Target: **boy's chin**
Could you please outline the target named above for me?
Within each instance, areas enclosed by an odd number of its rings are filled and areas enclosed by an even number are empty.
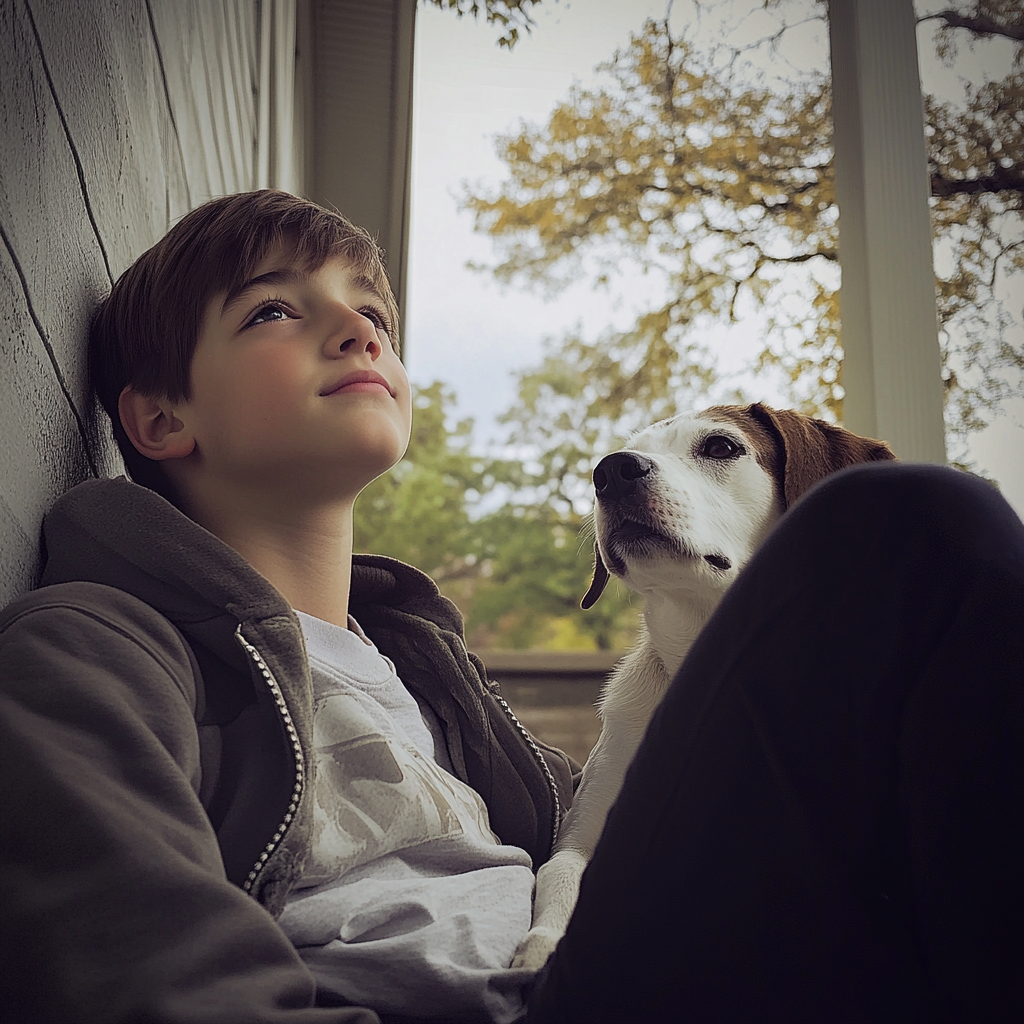
[[[388,422],[383,424],[366,424],[368,429],[350,434],[343,441],[328,457],[341,473],[347,469],[356,474],[369,473],[369,479],[374,479],[397,465],[405,455],[409,442],[409,435],[396,424]]]
[[[378,478],[385,475],[401,461],[406,451],[406,446],[395,446],[391,448],[382,447],[372,452],[362,451],[358,460],[350,456],[341,456],[313,472],[314,479],[324,482],[337,489],[339,493],[355,495]]]

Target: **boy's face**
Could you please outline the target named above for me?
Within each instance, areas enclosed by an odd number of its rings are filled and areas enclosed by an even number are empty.
[[[197,469],[209,477],[268,488],[314,491],[326,497],[352,496],[399,460],[406,450],[411,430],[411,394],[406,372],[390,341],[386,307],[372,284],[343,259],[332,260],[311,274],[296,266],[287,250],[269,255],[238,293],[215,296],[206,311],[191,368],[192,397],[177,413],[196,440]]]

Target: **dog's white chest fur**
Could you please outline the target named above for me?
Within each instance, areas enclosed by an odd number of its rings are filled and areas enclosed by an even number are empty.
[[[748,407],[722,406],[660,422],[636,435],[627,447],[603,458],[595,469],[595,576],[582,605],[589,607],[599,598],[611,573],[644,596],[643,625],[637,646],[619,663],[606,684],[599,705],[602,729],[550,860],[538,872],[533,924],[512,965],[539,968],[558,942],[574,909],[580,879],[649,721],[693,643],[725,593],[788,505],[817,480],[852,463],[895,458],[884,443],[858,437],[829,423],[755,404]]]

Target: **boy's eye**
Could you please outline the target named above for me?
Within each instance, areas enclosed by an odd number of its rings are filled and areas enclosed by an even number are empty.
[[[259,307],[244,326],[249,327],[268,322],[290,318],[288,313],[279,303],[267,303]]]

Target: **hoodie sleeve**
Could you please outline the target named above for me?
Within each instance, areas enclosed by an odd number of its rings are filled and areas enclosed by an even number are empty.
[[[216,837],[198,797],[201,769],[194,713],[197,673],[188,648],[175,628],[147,605],[113,588],[81,583],[44,588],[11,605],[0,617],[0,898],[4,918],[0,946],[0,1003],[9,1019],[67,1023],[153,1020],[174,1024],[256,1024],[373,1024],[377,1014],[358,1008],[315,1008],[313,980],[270,914],[226,879]]]

